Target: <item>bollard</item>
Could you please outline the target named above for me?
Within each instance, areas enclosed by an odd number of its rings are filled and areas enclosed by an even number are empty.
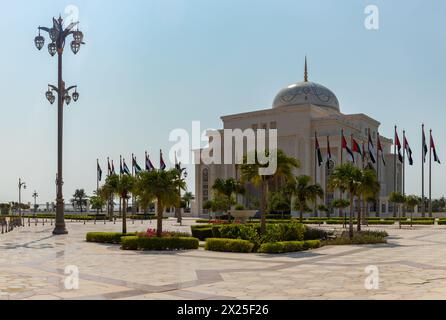
[[[30,221],[30,217],[28,217],[28,226],[30,227],[31,222]]]

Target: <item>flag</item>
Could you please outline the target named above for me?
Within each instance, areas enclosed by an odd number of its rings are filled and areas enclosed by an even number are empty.
[[[131,173],[125,161],[125,159],[123,159],[123,174],[131,175]]]
[[[404,141],[404,149],[406,153],[408,156],[408,160],[410,165],[413,166],[414,162],[413,163],[412,151],[409,145],[407,138],[405,136]]]
[[[331,160],[332,158],[331,150],[330,145],[329,135],[328,137],[327,135],[327,161]]]
[[[362,148],[362,161],[364,162],[366,160],[367,154],[365,148],[365,144],[363,141]]]
[[[357,153],[361,155],[362,158],[363,154],[359,145],[355,139],[353,137],[352,139],[352,151]]]
[[[98,181],[102,181],[102,173],[103,173],[101,168],[98,162],[97,165],[97,171]]]
[[[431,131],[430,138],[430,148],[432,149],[434,158],[434,161],[440,164],[441,164],[441,162],[437,154],[435,144],[432,136],[432,132]]]
[[[133,167],[135,171],[135,174],[137,174],[141,172],[142,170],[140,166],[139,166],[137,162],[136,157],[133,157],[132,164]]]
[[[175,151],[175,167],[177,170],[181,170],[181,163],[178,162],[177,155]]]
[[[319,143],[317,136],[315,136],[315,148],[317,155],[317,159],[319,167],[322,165],[323,161],[322,155]]]
[[[115,169],[114,162],[112,159],[111,173],[112,174],[114,175],[115,173]]]
[[[423,151],[422,150],[423,154],[423,162],[426,163],[426,156],[428,152],[428,150],[425,134],[424,130],[424,126],[423,125],[422,136],[422,141],[423,147],[422,145]]]
[[[149,172],[154,170],[155,168],[150,159],[148,155],[146,155],[146,163],[145,168],[146,166],[146,171],[148,171]]]
[[[347,142],[344,136],[342,136],[342,149],[345,149],[347,152],[347,154],[349,161],[354,163],[354,157],[353,153],[348,146]]]
[[[383,150],[381,143],[379,133],[378,135],[377,144],[377,148],[378,152],[381,152],[381,155],[382,161],[385,167],[386,165],[385,159],[384,155]]]
[[[398,158],[401,164],[402,162],[403,164],[403,158],[401,152],[402,148],[396,129],[395,132],[395,142],[398,152]]]
[[[120,159],[120,175],[123,175],[124,173],[122,161],[122,156]]]
[[[167,166],[166,165],[164,161],[162,152],[160,149],[160,170],[162,170],[162,171],[166,169]]]
[[[109,158],[108,161],[108,176],[112,175],[113,174],[112,169]]]
[[[371,160],[374,165],[376,163],[375,152],[375,148],[369,131],[368,136],[368,148],[370,160]]]

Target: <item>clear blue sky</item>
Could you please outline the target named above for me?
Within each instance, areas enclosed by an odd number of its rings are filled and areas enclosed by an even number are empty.
[[[65,110],[65,197],[68,201],[75,188],[85,188],[90,195],[95,186],[95,161],[99,156],[105,171],[105,160],[108,155],[118,161],[120,153],[129,159],[134,151],[141,162],[145,149],[151,152],[154,162],[158,163],[158,150],[162,148],[167,151],[171,145],[168,141],[169,132],[175,128],[189,129],[193,120],[200,120],[203,127],[221,127],[220,115],[270,107],[275,95],[282,87],[302,79],[303,57],[308,53],[310,64],[310,79],[327,86],[336,93],[344,113],[365,113],[381,121],[383,134],[391,138],[394,123],[406,128],[415,154],[416,166],[408,170],[408,192],[420,193],[420,125],[422,121],[434,129],[439,154],[446,164],[445,88],[446,80],[446,30],[444,20],[446,5],[445,1],[397,0],[388,1],[334,0],[182,0],[118,1],[114,0],[54,1],[2,1],[0,25],[2,31],[0,57],[0,106],[2,113],[0,129],[1,163],[0,182],[0,201],[17,200],[17,181],[20,176],[29,184],[23,199],[30,202],[33,189],[40,193],[39,203],[55,199],[56,139],[56,110],[43,98],[47,83],[56,81],[56,59],[49,56],[46,50],[36,51],[33,42],[38,25],[49,25],[52,17],[64,12],[66,5],[74,4],[79,7],[81,25],[87,44],[77,56],[66,50],[64,74],[67,84],[79,84],[80,101]],[[364,8],[369,4],[377,4],[380,10],[380,31],[369,31],[364,28]],[[434,166],[434,196],[446,194],[443,182],[446,177],[445,168]]]

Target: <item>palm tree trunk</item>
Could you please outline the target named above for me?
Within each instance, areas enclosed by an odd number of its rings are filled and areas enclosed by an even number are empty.
[[[362,204],[363,202],[361,198],[359,198],[358,205],[358,216],[357,220],[358,218],[357,225],[357,231],[359,232],[361,231],[362,215]]]
[[[267,186],[267,182],[265,181],[263,181],[261,187],[261,220],[260,233],[263,234],[266,232],[266,202]]]
[[[352,193],[350,196],[350,207],[349,224],[349,235],[350,239],[353,239],[354,232],[353,228],[353,224],[354,208],[354,197]]]
[[[300,207],[300,223],[303,223],[303,218],[304,206],[301,202]]]
[[[124,197],[122,200],[122,210],[123,208],[122,217],[123,220],[122,225],[122,233],[124,234],[128,233],[127,232],[126,215],[127,211],[126,199]]]
[[[163,230],[162,231],[163,215],[163,207],[161,202],[158,198],[157,209],[157,237],[161,238]]]

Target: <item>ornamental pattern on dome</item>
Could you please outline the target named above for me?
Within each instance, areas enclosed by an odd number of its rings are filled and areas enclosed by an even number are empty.
[[[310,82],[302,82],[290,86],[282,90],[277,96],[274,101],[273,107],[275,108],[279,107],[297,105],[311,104],[326,107],[332,108],[339,111],[339,103],[337,98],[332,91],[325,87],[316,83]]]

